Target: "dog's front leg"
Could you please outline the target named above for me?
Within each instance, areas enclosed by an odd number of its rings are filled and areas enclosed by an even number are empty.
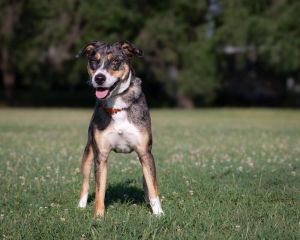
[[[84,153],[82,159],[81,172],[82,170],[83,180],[80,194],[80,198],[79,202],[78,207],[83,208],[85,208],[87,203],[89,186],[89,178],[91,166],[92,159],[93,157],[93,153],[90,145],[89,142],[85,148]]]
[[[137,153],[139,157],[142,167],[144,176],[144,180],[146,184],[147,188],[147,192],[146,195],[148,195],[153,214],[158,216],[164,214],[162,209],[161,206],[160,199],[159,199],[157,187],[156,172],[155,162],[154,161],[153,156],[150,150],[142,151],[144,150],[137,150]]]
[[[94,216],[96,217],[100,216],[104,216],[105,208],[104,200],[105,200],[106,181],[107,177],[107,161],[109,153],[110,152],[104,152],[100,151],[94,159],[95,165],[95,183],[96,187],[95,194],[95,212]]]

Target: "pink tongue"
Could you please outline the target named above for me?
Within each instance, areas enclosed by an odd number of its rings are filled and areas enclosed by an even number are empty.
[[[106,97],[109,91],[108,89],[104,90],[96,90],[96,97],[100,99],[102,99]]]

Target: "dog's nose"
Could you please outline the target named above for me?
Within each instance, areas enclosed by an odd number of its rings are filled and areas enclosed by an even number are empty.
[[[105,75],[100,73],[101,74],[97,74],[94,79],[95,79],[95,82],[100,85],[103,84],[106,79]]]

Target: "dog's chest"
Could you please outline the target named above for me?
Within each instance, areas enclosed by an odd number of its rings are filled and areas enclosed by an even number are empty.
[[[112,148],[115,152],[122,153],[128,153],[132,152],[133,148],[139,141],[140,137],[140,133],[136,127],[129,121],[126,111],[122,111],[117,113],[112,116],[112,121],[110,126],[108,130],[106,131],[105,138],[110,144]]]

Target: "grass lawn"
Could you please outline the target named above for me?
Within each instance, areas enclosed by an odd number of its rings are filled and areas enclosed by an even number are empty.
[[[184,111],[154,110],[152,114],[154,139],[153,153],[156,160],[159,187],[165,216],[161,218],[153,217],[147,204],[143,202],[142,179],[142,171],[135,154],[110,154],[106,203],[106,215],[103,219],[93,220],[94,201],[93,196],[94,190],[93,175],[91,179],[90,200],[86,210],[77,209],[81,181],[80,166],[80,159],[86,140],[88,123],[93,110],[47,109],[1,109],[0,117],[0,239],[242,239],[300,239],[300,111],[289,110],[239,109]]]

